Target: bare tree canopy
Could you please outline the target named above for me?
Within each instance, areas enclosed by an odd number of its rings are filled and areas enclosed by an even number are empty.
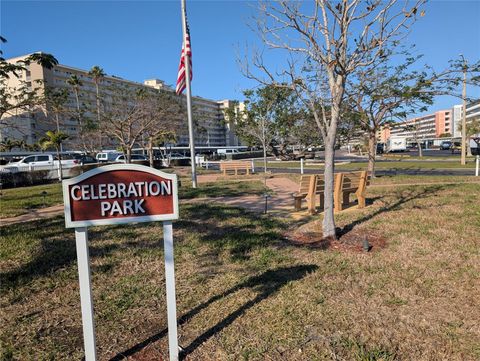
[[[132,148],[140,141],[142,136],[146,135],[150,137],[154,137],[163,132],[170,132],[175,130],[176,126],[175,119],[178,119],[178,114],[173,112],[178,111],[180,102],[175,102],[175,96],[171,93],[161,90],[140,88],[136,89],[126,86],[116,85],[106,89],[104,97],[104,106],[105,110],[101,119],[100,130],[103,134],[116,140],[124,152],[126,157],[127,162],[130,162]]]
[[[325,204],[323,224],[323,237],[336,237],[336,232],[333,212],[334,152],[335,144],[348,77],[360,68],[368,67],[384,56],[389,46],[394,46],[400,42],[415,21],[418,15],[423,16],[425,12],[420,8],[426,0],[409,1],[401,2],[397,0],[348,0],[336,1],[318,0],[314,2],[260,2],[259,14],[255,21],[255,27],[267,50],[282,50],[287,58],[287,66],[283,69],[274,71],[265,63],[261,52],[254,51],[250,60],[241,64],[244,74],[265,84],[272,84],[291,87],[312,113],[325,145]]]

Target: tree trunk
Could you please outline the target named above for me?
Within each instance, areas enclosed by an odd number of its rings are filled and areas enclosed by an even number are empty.
[[[98,131],[99,140],[99,144],[100,152],[102,149],[102,135],[100,129],[100,106],[99,87],[98,82],[99,81],[95,82],[96,88],[96,98],[97,116],[97,125],[99,132]]]
[[[125,159],[126,163],[131,163],[131,147],[129,146],[127,146],[126,149]]]
[[[372,178],[375,176],[375,165],[376,147],[377,143],[375,133],[376,132],[369,131],[368,148],[368,172]]]
[[[264,169],[264,173],[267,173],[267,152],[266,145],[264,142],[263,147]]]
[[[154,168],[154,162],[153,145],[153,138],[151,137],[149,137],[148,143],[148,147],[149,163],[150,167]]]
[[[61,144],[55,149],[57,150],[58,166],[58,170],[59,180],[62,181],[63,179],[62,163],[61,160],[60,148]]]
[[[324,180],[325,184],[324,193],[324,217],[322,226],[323,236],[325,238],[329,237],[336,238],[336,231],[334,215],[334,171],[335,137],[325,139],[325,161]]]
[[[418,149],[418,153],[419,157],[423,157],[423,151],[421,145],[421,144],[418,140],[416,141]]]

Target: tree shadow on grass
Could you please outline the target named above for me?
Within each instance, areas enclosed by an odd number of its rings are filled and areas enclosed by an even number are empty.
[[[186,213],[182,220],[176,223],[183,229],[199,236],[199,241],[214,247],[216,250],[227,250],[233,259],[242,260],[248,258],[250,252],[254,249],[273,245],[283,238],[281,231],[286,229],[287,224],[278,219],[260,215],[241,208],[231,207],[225,207],[220,205],[200,204],[191,204],[184,212]]]
[[[252,277],[221,293],[212,297],[203,303],[197,306],[176,320],[180,327],[213,303],[222,299],[242,289],[249,288],[257,292],[257,296],[253,299],[247,302],[213,326],[194,339],[189,345],[185,347],[181,353],[181,358],[185,358],[189,354],[210,338],[220,332],[231,324],[249,309],[279,291],[287,283],[300,280],[308,274],[317,270],[318,266],[312,264],[273,269]],[[137,353],[151,344],[165,337],[168,333],[168,329],[165,329],[160,332],[139,343],[125,351],[114,356],[110,361],[118,361]]]
[[[226,207],[219,205],[210,205],[196,204],[183,207],[181,220],[175,222],[174,228],[192,234],[199,234],[201,242],[208,244],[218,250],[228,250],[234,259],[247,259],[250,251],[256,247],[267,246],[282,236],[276,231],[282,226],[281,222],[249,212],[239,208]],[[2,227],[2,237],[9,238],[20,237],[24,234],[33,234],[35,238],[31,241],[39,244],[35,246],[32,257],[28,262],[23,262],[15,269],[0,273],[1,282],[0,290],[6,290],[25,285],[37,278],[48,276],[53,272],[67,267],[76,262],[77,257],[76,253],[74,229],[64,229],[64,220],[62,216],[53,218]],[[154,223],[141,223],[139,224],[121,225],[96,228],[89,233],[89,249],[91,259],[99,257],[105,257],[118,250],[130,247],[149,248],[162,248],[162,236],[160,232],[158,242],[145,242],[136,230],[158,226]],[[99,240],[117,239],[120,237],[122,241],[99,244]],[[96,271],[108,271],[108,267],[98,267]],[[181,238],[175,241],[182,242]]]
[[[434,186],[429,186],[419,191],[415,189],[410,191],[410,193],[406,195],[403,195],[404,191],[402,193],[399,197],[399,199],[382,207],[375,211],[366,215],[365,216],[350,223],[341,228],[337,228],[337,236],[341,238],[341,237],[345,235],[354,229],[358,225],[366,222],[383,213],[394,211],[399,209],[404,204],[413,200],[427,198],[433,195],[439,191],[445,189],[446,185],[438,185]]]
[[[182,199],[208,198],[223,197],[235,197],[249,195],[259,195],[264,193],[264,189],[253,187],[245,182],[239,182],[232,187],[227,183],[218,182],[216,183],[206,183],[202,185],[202,187],[197,188],[185,187],[181,187],[179,191],[179,198]]]
[[[0,285],[0,290],[6,290],[25,285],[37,278],[48,276],[53,272],[69,266],[77,260],[74,230],[65,228],[63,216],[18,224],[2,227],[2,237],[9,238],[21,237],[24,234],[33,234],[36,239],[31,242],[38,242],[38,245],[33,252],[33,257],[27,262],[22,264],[14,270],[0,273],[1,284]],[[108,227],[89,233],[89,252],[91,258],[106,256],[119,248],[119,244],[105,244],[101,246],[96,244],[95,240],[100,239],[108,232],[112,232],[116,228],[121,226]],[[109,272],[107,267],[99,267],[95,270]]]

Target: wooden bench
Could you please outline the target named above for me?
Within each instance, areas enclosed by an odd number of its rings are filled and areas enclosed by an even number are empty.
[[[367,186],[371,180],[366,171],[361,172],[339,173],[335,174],[334,183],[334,200],[335,212],[343,210],[343,206],[349,204],[350,194],[355,193],[357,197],[359,208],[364,208],[366,203],[365,195]],[[307,204],[308,212],[312,214],[316,212],[316,196],[319,195],[319,205],[320,209],[324,209],[324,174],[314,175],[302,176],[298,192],[294,194],[294,205],[295,211],[301,210],[301,205],[302,199],[307,198]]]
[[[299,187],[299,191],[298,192],[293,194],[294,200],[294,207],[295,211],[300,211],[301,209],[301,204],[303,199],[307,198],[307,203],[309,204],[311,199],[306,197],[311,193],[310,191],[310,187],[314,185],[311,183],[315,181],[315,176],[313,175],[302,175],[300,181]],[[310,204],[308,207],[310,208]]]
[[[338,173],[335,175],[334,188],[334,204],[336,212],[343,210],[343,205],[348,205],[351,193],[357,195],[358,204],[358,208],[364,208],[366,204],[366,200],[365,196],[366,192],[366,188],[370,183],[370,178],[367,174],[367,171],[358,172]]]
[[[312,214],[316,212],[315,205],[315,199],[318,194],[320,197],[320,205],[323,209],[324,190],[324,186],[323,175],[302,175],[300,182],[299,191],[293,195],[294,199],[294,207],[295,211],[301,211],[301,203],[304,198],[307,200],[307,206],[308,212]]]
[[[220,169],[223,173],[224,176],[226,176],[228,171],[233,171],[235,175],[238,175],[238,170],[243,170],[248,175],[252,169],[251,163],[249,162],[237,161],[223,161],[221,162],[220,163]]]

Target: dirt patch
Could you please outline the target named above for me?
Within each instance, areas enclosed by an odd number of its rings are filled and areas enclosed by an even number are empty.
[[[331,238],[323,238],[321,230],[321,225],[317,220],[306,224],[292,231],[292,229],[284,235],[288,242],[296,246],[327,250],[325,249],[331,249],[343,252],[365,252],[368,246],[368,252],[376,252],[386,247],[386,239],[375,230],[364,227],[360,228],[356,228],[343,234],[337,230],[337,233],[341,235],[337,239]]]

